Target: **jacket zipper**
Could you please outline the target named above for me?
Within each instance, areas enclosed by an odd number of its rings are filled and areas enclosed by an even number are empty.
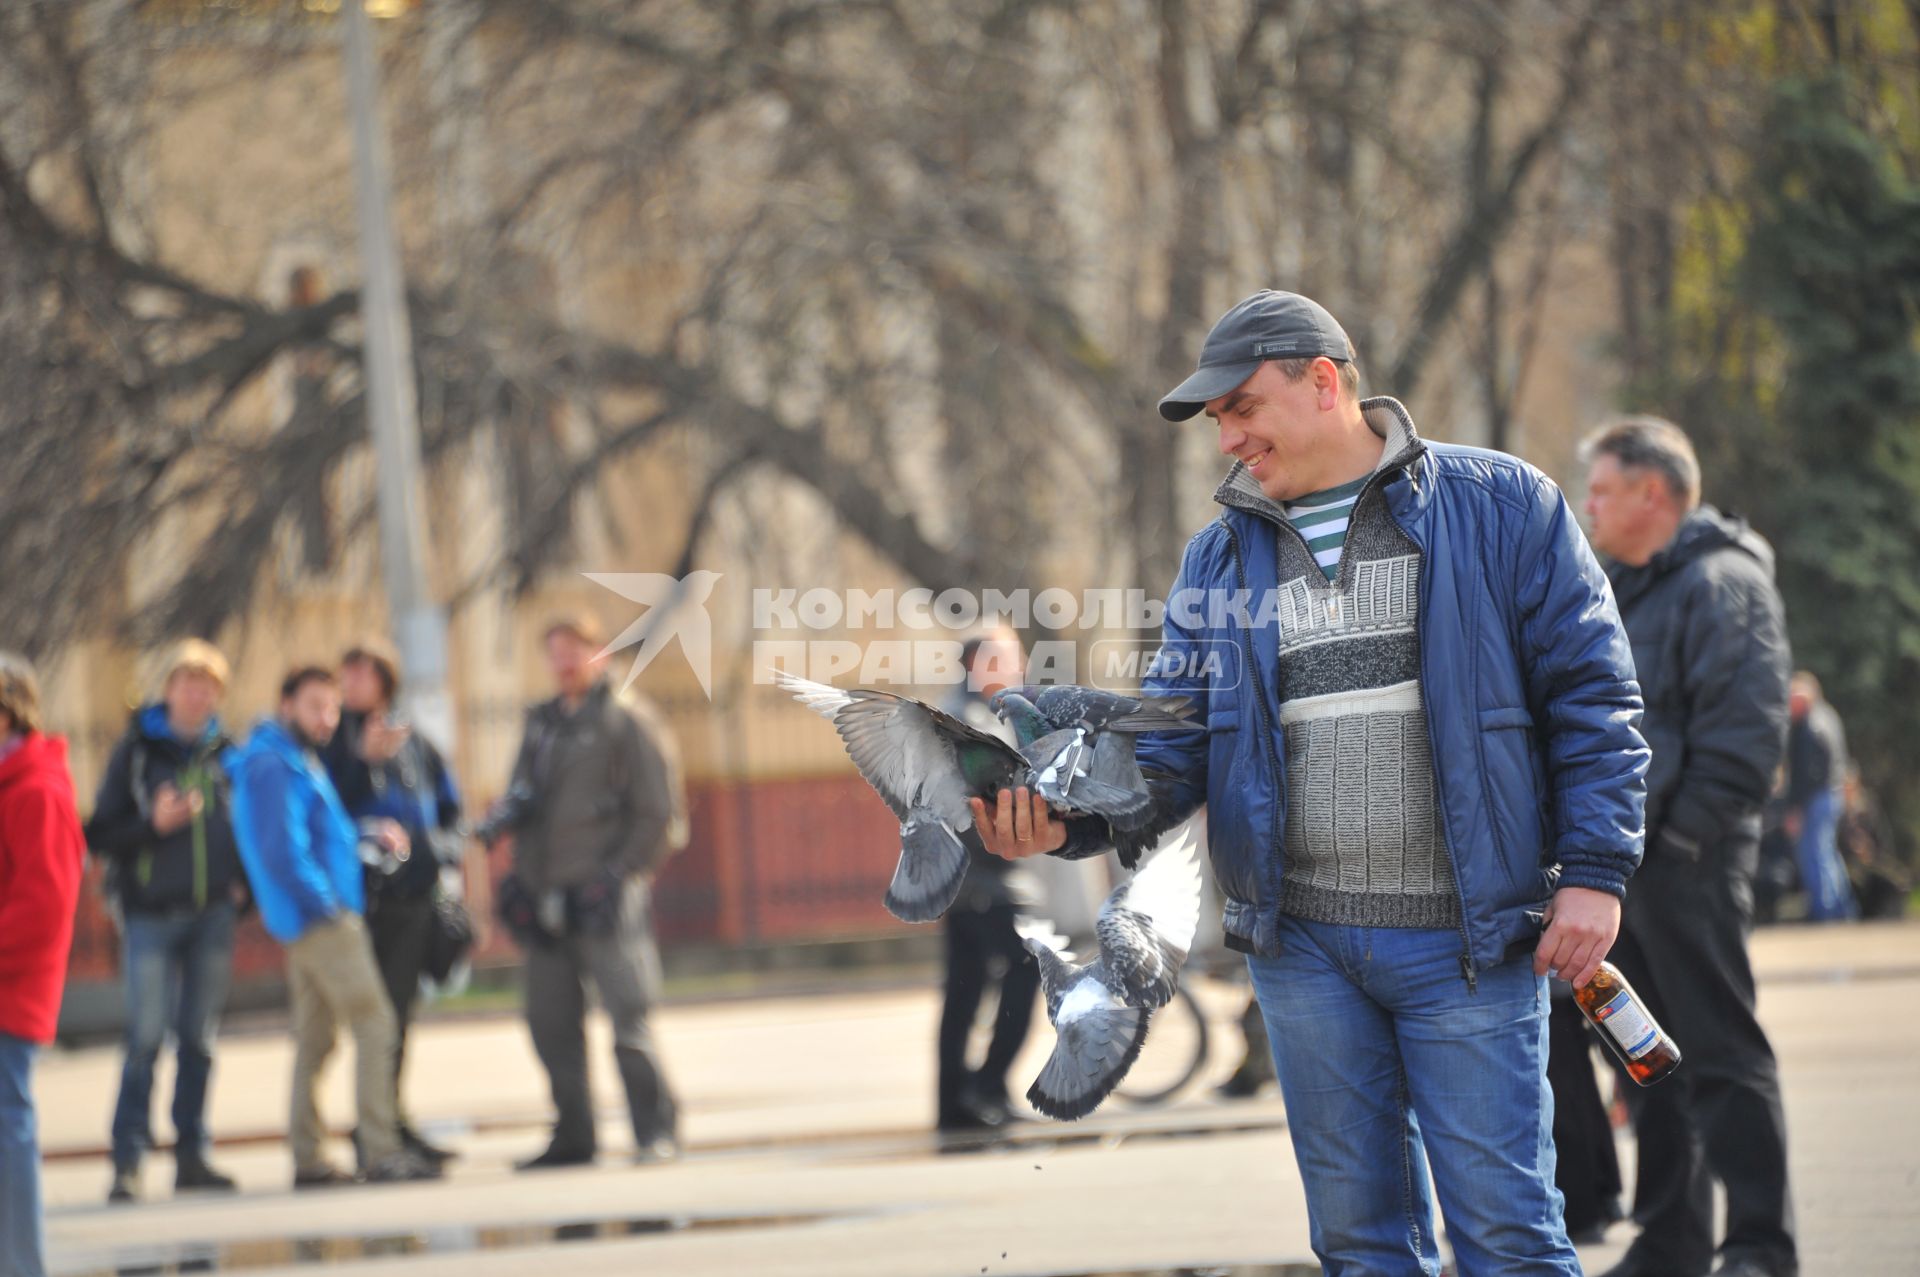
[[[207,875],[206,806],[211,800],[203,769],[204,755],[195,755],[190,760],[191,775],[190,788],[201,796],[201,808],[192,813],[190,825],[194,875],[194,900],[197,909],[204,909],[207,902]]]
[[[1463,946],[1459,963],[1470,994],[1477,994],[1477,971],[1472,956],[1472,944],[1467,922],[1467,902],[1450,831],[1443,840],[1454,879],[1460,910],[1458,926]],[[1387,509],[1388,516],[1421,553],[1423,570],[1420,579],[1420,618],[1424,618],[1431,576],[1425,569],[1428,551],[1394,513],[1389,502]],[[1439,777],[1440,753],[1433,732],[1433,714],[1425,712],[1430,754],[1430,765],[1434,768],[1436,797],[1442,792]],[[1427,652],[1422,629],[1417,646],[1424,712],[1427,681]],[[1409,482],[1418,494],[1418,481],[1413,469],[1408,467]],[[1446,822],[1446,808],[1443,800],[1438,808],[1443,827]]]
[[[1279,799],[1278,812],[1284,813],[1288,800],[1286,780],[1274,742],[1274,728],[1265,697],[1264,685],[1253,648],[1250,626],[1241,629],[1247,667],[1253,682],[1253,689],[1262,724],[1262,738]],[[1279,896],[1284,890],[1284,849],[1278,829],[1270,816],[1269,836],[1270,858],[1277,870],[1275,908],[1277,916],[1280,907]],[[1251,599],[1250,584],[1237,535],[1231,525],[1222,520],[1222,525],[1227,534],[1241,590]]]
[[[1471,937],[1466,920],[1467,903],[1450,836],[1443,839],[1455,882],[1455,890],[1460,912],[1457,925],[1463,947],[1458,961],[1470,994],[1477,993],[1477,969],[1472,957]],[[1417,645],[1423,708],[1429,738],[1430,764],[1435,770],[1436,796],[1440,795],[1439,774],[1439,752],[1433,734],[1432,714],[1427,712],[1424,699],[1427,682],[1426,648],[1423,633]],[[1286,799],[1285,784],[1272,743],[1272,731],[1256,661],[1252,659],[1250,636],[1248,666],[1253,673],[1271,762],[1276,774],[1284,807]],[[1238,540],[1231,526],[1224,521],[1242,590],[1252,595]],[[1355,499],[1354,511],[1357,515],[1360,503],[1389,472],[1381,470],[1369,479]],[[1425,558],[1427,551],[1388,506],[1387,515]],[[1340,568],[1336,575],[1335,593],[1350,580],[1349,560],[1343,549]],[[1291,534],[1305,547],[1305,538],[1288,522],[1269,519],[1277,528]],[[1419,484],[1414,469],[1424,457],[1424,452],[1404,467],[1417,494]],[[1424,615],[1430,576],[1424,570],[1421,575],[1420,613]],[[1444,827],[1445,806],[1443,800],[1438,807]]]

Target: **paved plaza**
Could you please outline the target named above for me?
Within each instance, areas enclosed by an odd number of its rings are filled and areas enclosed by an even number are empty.
[[[170,1156],[149,1159],[143,1204],[109,1209],[104,1137],[118,1063],[113,1047],[47,1052],[37,1075],[55,1275],[277,1270],[328,1261],[354,1277],[566,1273],[885,1275],[1161,1273],[1199,1269],[1261,1275],[1315,1271],[1282,1106],[1276,1097],[1228,1104],[1210,1090],[1232,1065],[1230,1021],[1245,994],[1223,983],[1200,988],[1217,1043],[1207,1075],[1174,1104],[1144,1109],[1113,1101],[1082,1124],[1024,1123],[1006,1141],[940,1144],[930,1134],[936,992],[923,988],[669,1006],[658,1013],[658,1037],[684,1104],[687,1156],[667,1167],[629,1167],[603,1023],[593,1028],[604,1152],[598,1168],[516,1176],[509,1162],[537,1150],[544,1136],[544,1084],[520,1021],[510,1018],[428,1020],[409,1042],[409,1095],[416,1122],[464,1153],[443,1183],[293,1194],[282,1132],[292,1048],[282,1032],[253,1028],[223,1038],[211,1106],[219,1164],[242,1182],[238,1197],[172,1200]],[[1782,1057],[1807,1277],[1896,1277],[1920,1273],[1920,1095],[1920,926],[1765,931],[1755,940],[1764,1018]],[[337,1124],[350,1115],[348,1061],[335,1057],[323,1106]],[[1014,1077],[1030,1078],[1053,1040],[1042,1021]],[[1582,1252],[1590,1268],[1605,1267],[1626,1239],[1617,1228],[1608,1244]],[[162,1072],[155,1115],[163,1123],[170,1078]]]

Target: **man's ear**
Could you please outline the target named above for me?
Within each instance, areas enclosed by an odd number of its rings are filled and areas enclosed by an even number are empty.
[[[1316,406],[1322,411],[1331,411],[1338,402],[1341,385],[1338,366],[1329,358],[1322,356],[1315,359],[1310,368],[1316,394]]]

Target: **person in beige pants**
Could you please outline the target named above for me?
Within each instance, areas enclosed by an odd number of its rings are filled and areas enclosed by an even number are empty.
[[[351,1183],[356,1177],[326,1161],[322,1148],[325,1132],[315,1101],[316,1078],[335,1045],[337,1025],[346,1023],[355,1038],[358,1124],[366,1181],[391,1182],[436,1177],[440,1168],[402,1149],[396,1124],[394,1064],[397,1028],[362,918],[365,896],[362,841],[391,857],[407,855],[405,831],[390,820],[370,822],[363,831],[347,815],[317,754],[339,724],[339,694],[331,672],[308,666],[286,676],[279,717],[259,723],[231,766],[233,827],[266,930],[286,946],[289,989],[296,1042],[290,1125],[296,1189]]]
[[[287,948],[287,971],[296,1048],[291,1101],[290,1137],[296,1168],[296,1187],[345,1174],[332,1167],[321,1153],[326,1134],[315,1097],[318,1078],[335,1047],[337,1028],[344,1023],[354,1037],[358,1137],[371,1178],[400,1151],[392,1070],[397,1040],[397,1022],[381,982],[362,916],[349,912],[306,931]]]

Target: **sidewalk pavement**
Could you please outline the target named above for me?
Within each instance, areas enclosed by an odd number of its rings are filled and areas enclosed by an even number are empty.
[[[1303,1204],[1278,1100],[1218,1103],[1206,1088],[1235,1064],[1230,1023],[1245,993],[1209,982],[1202,990],[1216,1033],[1210,1072],[1175,1106],[1147,1111],[1111,1102],[1086,1123],[1025,1125],[1015,1143],[942,1151],[929,1135],[937,993],[922,990],[664,1007],[655,1030],[684,1109],[688,1157],[671,1167],[628,1168],[606,1027],[596,1015],[589,1036],[606,1153],[600,1169],[514,1176],[508,1163],[544,1143],[545,1083],[517,1019],[426,1022],[410,1037],[406,1096],[417,1124],[465,1153],[445,1183],[291,1195],[283,1129],[292,1045],[278,1032],[222,1039],[210,1114],[220,1162],[242,1181],[239,1198],[171,1200],[169,1157],[149,1159],[146,1204],[107,1209],[104,1133],[119,1063],[111,1047],[48,1053],[37,1073],[55,1272],[73,1275],[196,1258],[259,1271],[326,1258],[356,1264],[355,1273],[522,1273],[559,1245],[571,1272],[874,1274],[1073,1273],[1310,1260]],[[1807,1276],[1919,1272],[1920,1230],[1909,1197],[1920,1168],[1920,1107],[1912,1096],[1912,1061],[1920,1050],[1920,925],[1763,931],[1754,942],[1764,1018],[1783,1060]],[[348,1061],[336,1058],[327,1077],[322,1109],[339,1124],[351,1115]],[[1041,1023],[1013,1075],[1024,1086],[1052,1045]],[[1623,1228],[1586,1258],[1603,1267],[1627,1239]],[[170,1064],[156,1086],[156,1119],[164,1129]]]

